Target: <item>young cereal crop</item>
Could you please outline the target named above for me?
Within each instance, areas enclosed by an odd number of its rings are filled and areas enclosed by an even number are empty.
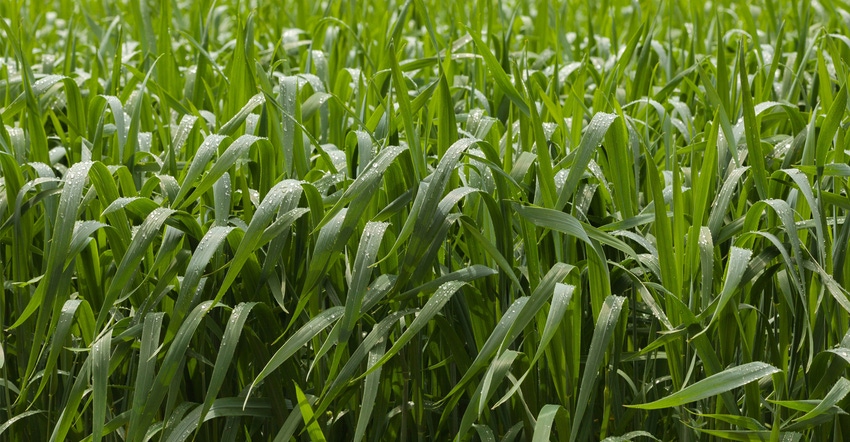
[[[550,0],[238,1],[234,0],[6,1],[0,8],[0,441],[441,441],[656,440],[823,441],[850,438],[850,322],[848,77],[850,73],[850,6],[843,0],[606,1]]]

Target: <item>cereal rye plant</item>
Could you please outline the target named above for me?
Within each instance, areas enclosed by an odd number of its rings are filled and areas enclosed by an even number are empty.
[[[850,357],[848,98],[850,9],[841,1],[583,2],[574,0],[437,2],[433,0],[289,2],[152,0],[109,2],[54,0],[45,5],[6,0],[0,10],[0,441],[273,440],[407,441],[844,440],[849,434]]]

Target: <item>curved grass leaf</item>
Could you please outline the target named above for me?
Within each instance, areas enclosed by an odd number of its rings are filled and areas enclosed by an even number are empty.
[[[253,399],[246,404],[241,398],[237,397],[231,398],[220,398],[215,400],[210,407],[198,406],[191,412],[186,415],[177,425],[167,440],[169,442],[181,442],[190,438],[192,434],[198,427],[200,422],[205,422],[211,419],[219,417],[227,417],[240,416],[262,418],[271,416],[271,404],[264,400],[260,399]]]
[[[376,370],[401,350],[434,316],[440,312],[443,307],[460,288],[467,284],[462,281],[448,281],[442,285],[431,297],[417,314],[415,318],[400,337],[394,342],[392,346],[381,359],[372,366],[366,373],[367,375]]]
[[[1,435],[14,424],[28,417],[39,414],[45,412],[42,410],[28,410],[20,413],[6,421],[2,424],[0,424],[0,435]]]
[[[326,441],[326,440],[318,423],[314,418],[314,412],[306,396],[296,384],[295,387],[298,404],[303,419],[307,428],[309,436],[311,441],[320,442]]]
[[[208,386],[203,405],[200,410],[199,417],[198,426],[202,425],[202,417],[206,417],[211,409],[215,404],[216,398],[225,380],[233,356],[237,349],[242,331],[251,311],[258,303],[241,303],[233,309],[222,337],[218,356]]]
[[[730,368],[695,383],[666,397],[650,403],[634,405],[626,405],[629,407],[650,410],[680,406],[721,394],[780,371],[780,370],[768,364],[761,362],[753,362]]]
[[[351,284],[346,298],[345,313],[340,322],[339,341],[347,340],[357,320],[362,313],[361,309],[367,286],[372,273],[371,265],[377,260],[378,249],[388,226],[386,223],[378,223],[368,222],[365,227],[358,248],[358,252],[355,258]]]
[[[312,319],[289,338],[278,351],[274,354],[266,365],[252,382],[246,397],[250,396],[251,391],[270,374],[281,365],[310,340],[323,330],[341,318],[344,313],[344,307],[334,307],[324,311]]]
[[[591,159],[593,153],[602,141],[611,126],[617,118],[617,115],[600,112],[595,114],[588,125],[580,143],[575,152],[576,156],[570,168],[565,182],[561,189],[555,209],[561,212],[575,192],[579,181],[582,177]]]
[[[626,299],[618,296],[609,296],[605,300],[596,323],[591,341],[587,362],[582,376],[576,409],[571,427],[570,440],[575,441],[582,424],[599,372],[605,356],[608,352],[608,347],[614,334],[614,330],[619,321]]]
[[[821,402],[816,406],[805,414],[795,420],[798,423],[814,419],[835,406],[850,392],[850,381],[842,377],[836,383],[830,390]]]
[[[532,442],[543,442],[551,440],[551,429],[557,417],[563,420],[567,419],[567,414],[561,405],[548,404],[543,407],[538,415],[532,438]]]
[[[354,435],[353,442],[360,442],[365,435],[366,428],[373,413],[377,396],[379,392],[380,384],[381,369],[379,368],[367,375],[364,381],[363,388],[363,399],[361,404]],[[385,342],[381,342],[370,350],[367,361],[367,370],[374,366],[382,358],[385,353]]]

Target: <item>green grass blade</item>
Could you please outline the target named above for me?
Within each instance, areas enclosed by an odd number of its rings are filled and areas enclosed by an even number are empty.
[[[836,383],[819,404],[802,416],[794,420],[797,422],[803,422],[814,419],[827,411],[840,402],[850,391],[850,381],[842,377]]]
[[[635,405],[628,405],[629,407],[650,410],[679,406],[711,397],[734,389],[780,371],[780,370],[768,364],[761,362],[753,362],[730,368],[693,384],[662,399],[650,403]]]
[[[551,430],[556,418],[560,415],[562,419],[566,418],[566,412],[561,405],[548,404],[543,407],[538,415],[532,438],[532,442],[545,442],[551,440]]]
[[[198,426],[202,425],[202,417],[206,417],[208,413],[215,403],[217,395],[224,384],[228,370],[231,365],[231,361],[237,349],[242,331],[251,311],[258,303],[241,303],[234,308],[227,323],[221,342],[219,353],[211,376],[205,397],[204,402],[199,414]],[[178,430],[174,433],[180,433]]]
[[[226,417],[241,416],[257,418],[267,418],[271,416],[271,404],[264,400],[258,399],[254,399],[244,404],[241,397],[232,397],[230,398],[220,398],[215,400],[209,408],[198,406],[191,412],[189,413],[177,424],[167,440],[169,442],[182,442],[190,438],[199,425],[199,421],[204,422],[217,417]]]
[[[381,359],[372,366],[366,373],[367,375],[383,365],[400,351],[434,316],[440,312],[443,307],[460,288],[467,284],[462,281],[450,281],[443,284],[431,297],[419,312],[416,317],[400,337],[394,342],[392,346]]]
[[[361,404],[354,435],[353,442],[360,442],[365,435],[366,429],[373,413],[377,396],[379,392],[380,384],[381,369],[379,368],[367,375],[364,381],[363,390],[363,399]],[[370,349],[367,361],[367,370],[374,366],[382,358],[385,353],[385,346],[383,342]]]
[[[600,112],[594,115],[591,121],[582,137],[581,142],[576,149],[574,160],[570,168],[565,182],[559,195],[555,208],[559,211],[563,209],[576,190],[579,182],[585,172],[593,154],[606,135],[611,126],[617,120],[617,115]]]
[[[316,442],[324,442],[326,440],[318,423],[314,418],[314,412],[307,398],[296,383],[295,388],[298,402],[298,406],[301,412],[301,415],[307,427],[308,433],[311,441]]]
[[[293,355],[302,347],[324,329],[338,320],[343,316],[344,311],[343,307],[334,307],[324,311],[312,319],[289,338],[273,356],[252,382],[246,397],[250,396],[251,391],[265,379],[269,375]]]
[[[352,280],[345,306],[345,313],[342,318],[339,336],[339,341],[346,341],[353,329],[356,321],[362,313],[361,309],[367,286],[372,273],[372,266],[377,258],[378,251],[387,228],[388,224],[371,222],[366,224],[358,248],[358,252],[355,258],[352,275]]]
[[[754,179],[760,200],[768,198],[767,179],[767,173],[765,168],[764,157],[761,146],[761,133],[759,124],[755,114],[753,102],[749,84],[748,74],[743,45],[739,45],[738,52],[739,53],[738,62],[739,77],[741,82],[741,93],[744,123],[748,154],[748,158],[747,162],[752,166]]]
[[[525,116],[530,116],[530,109],[525,99],[515,87],[505,71],[499,62],[490,50],[487,44],[473,31],[468,34],[471,36],[479,55],[481,55],[487,68],[493,76],[493,79],[502,91]]]
[[[99,442],[103,435],[103,429],[106,414],[107,404],[107,390],[109,374],[109,364],[111,353],[112,330],[110,329],[96,341],[92,349],[92,386],[93,418],[92,441]]]
[[[588,405],[599,374],[599,370],[608,351],[608,347],[614,334],[614,330],[620,320],[620,315],[627,299],[617,296],[609,296],[605,300],[596,323],[591,341],[587,362],[582,377],[576,409],[571,427],[570,440],[576,440],[587,410]]]

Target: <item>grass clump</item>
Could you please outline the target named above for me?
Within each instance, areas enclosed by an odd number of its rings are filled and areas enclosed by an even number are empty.
[[[0,438],[7,440],[501,440],[842,440],[850,430],[847,409],[850,318],[847,125],[850,12],[841,2],[647,2],[505,1],[287,2],[182,1],[76,2],[57,0],[47,13],[27,2],[4,2],[0,36],[0,283]]]

